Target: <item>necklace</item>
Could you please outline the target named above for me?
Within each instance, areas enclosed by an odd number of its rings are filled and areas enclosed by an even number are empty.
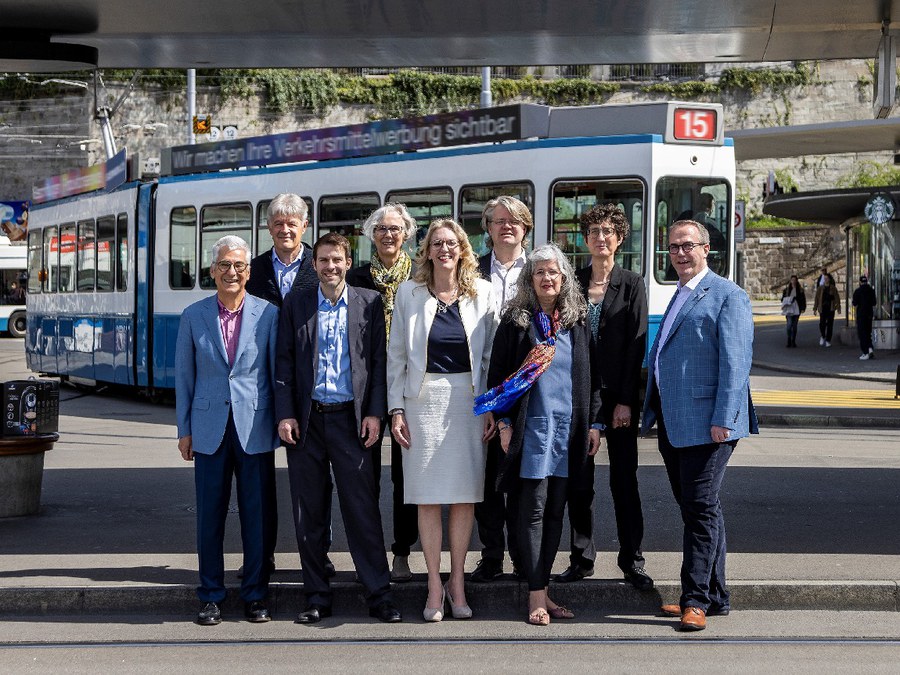
[[[608,279],[604,281],[596,281],[592,279],[591,280],[591,284],[601,286],[605,286],[609,284],[609,279]]]
[[[437,301],[438,305],[436,310],[438,314],[442,314],[446,313],[451,305],[455,302],[457,298],[458,288],[455,288],[450,291],[451,295],[451,300],[447,302],[442,301],[433,291],[429,290],[429,292],[432,296]]]

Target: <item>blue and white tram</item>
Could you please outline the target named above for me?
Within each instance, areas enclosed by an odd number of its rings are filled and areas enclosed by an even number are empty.
[[[371,211],[388,201],[403,201],[423,227],[436,217],[455,217],[465,228],[476,252],[485,252],[480,216],[484,203],[498,194],[516,195],[533,210],[535,225],[532,243],[557,242],[579,267],[591,259],[579,228],[579,216],[598,202],[619,203],[631,221],[631,234],[617,252],[622,266],[641,273],[648,287],[651,342],[677,281],[667,256],[667,226],[685,216],[706,223],[712,236],[711,268],[733,278],[734,151],[730,139],[723,138],[721,106],[669,103],[583,108],[548,108],[547,133],[511,141],[252,168],[160,177],[156,182],[126,184],[109,193],[74,197],[33,207],[30,221],[27,355],[30,369],[79,381],[132,385],[148,391],[174,388],[174,348],[179,318],[184,308],[213,290],[209,273],[211,244],[225,234],[235,234],[250,242],[255,254],[272,246],[264,218],[269,199],[280,192],[296,192],[310,204],[309,242],[328,231],[340,231],[352,240],[355,265],[371,257],[370,242],[360,234],[360,224]]]

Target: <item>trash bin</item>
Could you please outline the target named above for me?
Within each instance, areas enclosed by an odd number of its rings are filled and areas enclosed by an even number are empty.
[[[59,437],[57,433],[36,434],[38,435],[0,438],[0,518],[30,515],[39,513],[43,469],[45,452],[51,450]]]

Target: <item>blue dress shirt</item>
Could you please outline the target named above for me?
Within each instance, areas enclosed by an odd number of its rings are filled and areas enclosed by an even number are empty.
[[[291,289],[301,264],[303,253],[303,248],[301,245],[300,254],[290,265],[285,265],[278,257],[273,246],[272,253],[272,258],[274,273],[282,298],[284,298]]]
[[[334,306],[324,295],[319,287],[318,292],[317,352],[316,381],[312,398],[321,403],[331,404],[349,401],[353,399],[351,364],[349,351],[347,286]]]

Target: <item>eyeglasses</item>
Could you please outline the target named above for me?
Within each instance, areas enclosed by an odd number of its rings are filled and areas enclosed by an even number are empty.
[[[232,266],[237,274],[243,273],[250,266],[244,262],[218,261],[215,266],[222,272],[227,273]]]
[[[383,236],[389,234],[392,236],[396,237],[400,235],[402,231],[401,227],[395,226],[387,226],[381,225],[374,228],[375,232]]]
[[[591,227],[587,232],[588,237],[598,237],[602,235],[605,239],[616,234],[616,229],[609,227]]]
[[[522,220],[504,219],[493,219],[489,222],[493,225],[498,225],[502,227],[509,226],[522,226]]]
[[[700,247],[707,245],[702,243],[688,242],[680,244],[671,244],[668,246],[668,250],[671,255],[677,255],[681,251],[685,253],[689,253],[695,248],[699,246]]]
[[[459,247],[459,242],[455,240],[435,240],[431,242],[431,247],[437,251],[445,246],[450,250],[454,250]]]
[[[546,277],[552,280],[554,280],[559,277],[562,273],[558,270],[551,270],[538,269],[533,272],[532,275],[535,279],[536,278]]]

